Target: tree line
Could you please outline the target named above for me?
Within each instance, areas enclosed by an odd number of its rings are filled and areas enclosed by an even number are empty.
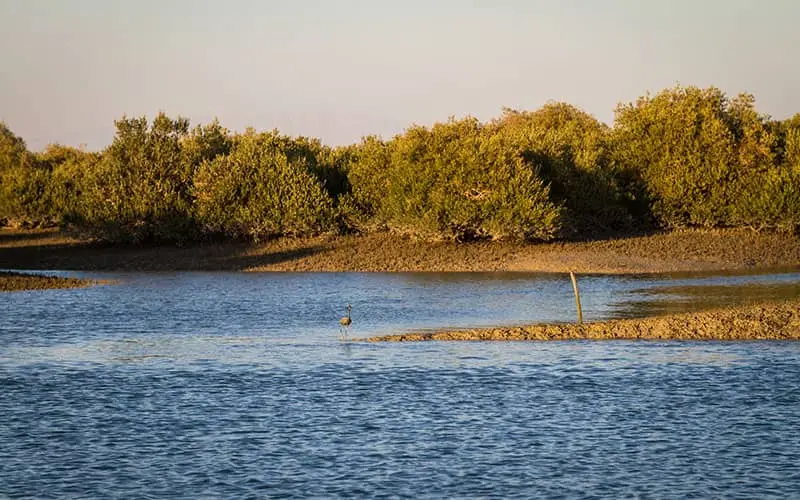
[[[355,232],[391,231],[462,241],[477,239],[541,240],[611,236],[645,229],[695,227],[744,227],[797,233],[800,228],[800,114],[779,122],[756,111],[754,97],[745,93],[731,99],[718,89],[677,86],[617,107],[612,127],[567,103],[550,103],[533,112],[505,109],[500,117],[484,123],[474,118],[454,119],[428,127],[413,126],[388,141],[372,135],[351,146],[330,147],[313,138],[285,136],[276,131],[232,133],[217,122],[191,128],[188,120],[160,114],[153,119],[124,117],[117,121],[114,141],[100,153],[54,144],[35,154],[4,124],[0,122],[0,224],[36,226],[58,225],[99,240],[132,243],[236,239],[259,241],[275,237]]]

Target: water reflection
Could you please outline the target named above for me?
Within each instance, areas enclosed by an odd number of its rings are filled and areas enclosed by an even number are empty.
[[[615,317],[622,318],[644,317],[676,313],[697,312],[717,308],[754,304],[764,302],[800,298],[800,282],[792,283],[762,283],[727,285],[710,284],[706,285],[664,286],[632,290],[631,295],[635,297],[615,305]]]

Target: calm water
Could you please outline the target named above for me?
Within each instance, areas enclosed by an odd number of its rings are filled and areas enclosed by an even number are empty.
[[[353,337],[415,329],[573,320],[574,306],[568,277],[516,274],[238,274],[233,273],[67,274],[118,279],[121,284],[76,290],[0,294],[0,497],[69,498],[273,498],[296,497],[529,498],[534,497],[789,498],[800,489],[800,343],[782,342],[598,342],[372,344],[339,342],[337,321],[347,303],[353,304]],[[677,308],[696,308],[773,296],[800,296],[800,274],[694,278],[580,277],[585,319],[633,316]]]

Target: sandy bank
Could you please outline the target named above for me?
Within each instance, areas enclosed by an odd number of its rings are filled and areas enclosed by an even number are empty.
[[[638,319],[616,320],[579,325],[569,324],[536,325],[515,327],[400,334],[363,339],[371,342],[384,341],[532,341],[588,339],[593,340],[619,340],[623,339],[670,340],[800,340],[800,300],[785,303],[752,305],[733,308]]]
[[[466,272],[493,271],[607,273],[640,273],[755,270],[782,267],[800,266],[800,238],[791,235],[762,233],[745,230],[690,230],[600,241],[541,243],[483,242],[465,244],[417,241],[386,233],[366,235],[276,240],[262,244],[231,243],[197,244],[183,247],[169,246],[105,246],[71,238],[54,231],[15,231],[0,229],[0,268],[33,269],[135,271],[208,270],[253,271]]]

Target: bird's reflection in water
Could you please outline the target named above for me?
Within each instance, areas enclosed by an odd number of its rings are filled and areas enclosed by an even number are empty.
[[[353,354],[353,346],[351,342],[347,340],[340,342],[340,343],[342,351],[346,356],[351,357]]]

